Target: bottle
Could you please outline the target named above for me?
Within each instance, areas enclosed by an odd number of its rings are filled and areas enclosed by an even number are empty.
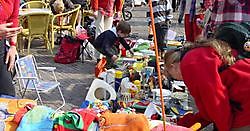
[[[123,72],[119,70],[118,69],[115,73],[115,91],[118,92],[119,90],[120,85],[123,77]]]

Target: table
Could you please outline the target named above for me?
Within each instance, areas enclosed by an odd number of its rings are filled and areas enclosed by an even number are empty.
[[[19,16],[24,16],[29,14],[44,13],[48,14],[52,14],[52,11],[50,9],[46,8],[32,8],[28,9],[20,9],[19,12]]]

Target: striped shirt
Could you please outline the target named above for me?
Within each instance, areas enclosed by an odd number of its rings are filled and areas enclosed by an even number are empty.
[[[152,0],[153,13],[154,17],[154,22],[157,23],[164,22],[167,18],[167,17],[170,13],[171,9],[172,11],[171,2],[170,4],[169,0]],[[146,16],[147,14],[147,19],[150,23],[151,21],[150,16],[150,12],[148,9]]]

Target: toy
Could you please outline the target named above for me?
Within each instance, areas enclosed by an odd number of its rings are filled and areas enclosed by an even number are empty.
[[[250,40],[248,40],[244,45],[244,50],[248,52],[250,52]]]

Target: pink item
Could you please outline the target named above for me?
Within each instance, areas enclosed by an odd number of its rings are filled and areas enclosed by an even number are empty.
[[[169,131],[191,131],[193,130],[185,127],[174,125],[166,125],[166,130]],[[163,124],[162,124],[158,125],[158,126],[153,128],[153,129],[150,130],[152,131],[163,131],[164,129],[163,128]]]

